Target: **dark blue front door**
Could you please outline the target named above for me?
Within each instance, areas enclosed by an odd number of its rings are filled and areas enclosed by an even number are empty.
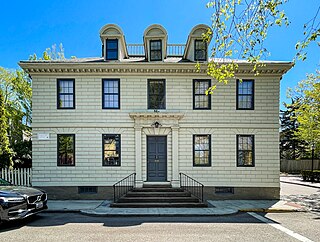
[[[147,180],[150,181],[167,181],[167,137],[165,136],[147,136]]]

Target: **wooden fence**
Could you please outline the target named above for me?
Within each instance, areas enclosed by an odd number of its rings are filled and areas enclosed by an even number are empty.
[[[23,168],[15,169],[3,168],[1,169],[0,170],[0,177],[10,182],[15,185],[27,186],[31,186],[32,184],[32,168]]]
[[[310,160],[281,160],[280,163],[280,170],[281,172],[292,173],[300,173],[302,169],[303,170],[311,170],[312,161]],[[314,160],[314,167],[313,165],[314,170],[320,170],[320,160]]]

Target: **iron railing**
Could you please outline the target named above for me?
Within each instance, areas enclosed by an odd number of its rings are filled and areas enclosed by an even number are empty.
[[[167,56],[172,57],[182,57],[185,49],[185,44],[167,44]],[[145,56],[144,44],[127,44],[128,55],[134,57],[141,57]]]
[[[180,187],[184,190],[189,192],[194,196],[196,197],[203,202],[203,193],[204,185],[187,175],[183,173],[179,173],[180,179]]]
[[[119,198],[120,198],[125,195],[135,187],[136,175],[136,173],[133,173],[119,181],[113,185],[114,195],[114,202],[117,202]]]

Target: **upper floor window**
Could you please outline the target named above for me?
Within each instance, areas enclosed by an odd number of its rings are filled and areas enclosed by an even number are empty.
[[[162,41],[160,40],[150,40],[150,61],[161,61],[162,59]]]
[[[73,79],[58,79],[57,82],[57,108],[60,109],[74,109],[75,107],[75,80]]]
[[[118,60],[118,40],[116,39],[107,39],[106,42],[106,60]]]
[[[254,108],[254,80],[241,80],[243,81],[237,80],[237,107],[235,107],[239,110],[253,110]]]
[[[243,167],[250,166],[254,166],[254,135],[237,135],[237,166],[240,167],[245,166]]]
[[[58,142],[58,146],[57,165],[60,166],[74,166],[75,164],[75,135],[73,134],[58,134],[57,137]]]
[[[193,135],[193,166],[211,166],[211,135]]]
[[[211,80],[193,80],[193,109],[198,110],[196,109],[202,110],[211,109],[211,95],[206,95],[205,93],[207,89],[211,86]]]
[[[120,134],[105,134],[101,137],[103,137],[103,166],[120,166],[121,164],[120,152],[121,139]]]
[[[195,45],[194,49],[195,51],[194,55],[195,61],[206,61],[207,57],[207,43],[205,41],[201,40],[195,40]]]
[[[165,90],[166,88],[165,84],[165,80],[148,80],[148,109],[166,109],[166,94]]]
[[[102,82],[102,107],[105,109],[120,109],[120,80],[118,79],[103,79]]]

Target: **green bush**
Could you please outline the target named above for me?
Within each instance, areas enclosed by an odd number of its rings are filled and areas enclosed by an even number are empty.
[[[301,174],[304,181],[313,181],[311,180],[318,182],[320,182],[320,170],[313,170],[315,171],[308,170],[305,170],[301,171]]]

